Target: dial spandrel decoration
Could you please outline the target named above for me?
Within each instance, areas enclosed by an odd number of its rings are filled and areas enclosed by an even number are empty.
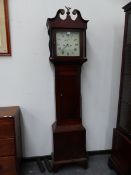
[[[80,56],[80,33],[75,31],[57,31],[56,34],[56,55],[59,56]]]

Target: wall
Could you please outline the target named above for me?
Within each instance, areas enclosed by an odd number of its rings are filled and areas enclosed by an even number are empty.
[[[47,0],[20,0],[9,0],[10,25],[12,52],[12,57],[0,57],[0,106],[20,105],[23,114],[22,121],[23,152],[25,157],[44,155],[50,154],[52,150],[52,140],[51,125],[55,119],[54,77],[54,67],[49,63],[48,34],[47,35],[46,21],[48,17],[54,17],[58,8],[64,8],[65,5],[77,8],[81,11],[83,18],[89,20],[87,34],[87,52],[88,62],[83,66],[82,77],[83,112],[83,123],[87,131],[87,150],[102,150],[111,148],[112,134],[112,130],[116,123],[120,74],[123,33],[124,23],[124,11],[120,8],[130,1],[124,0],[102,0],[98,1],[86,0],[62,0],[51,1]]]

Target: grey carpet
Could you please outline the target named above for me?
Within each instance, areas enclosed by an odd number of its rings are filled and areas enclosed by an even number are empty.
[[[83,169],[82,167],[75,165],[71,166],[67,166],[62,168],[56,173],[54,174],[58,175],[116,175],[116,173],[108,167],[107,163],[108,161],[109,155],[97,155],[93,156],[90,156],[89,159],[89,165],[88,169]],[[41,173],[38,167],[36,162],[32,161],[27,162],[27,161],[23,163],[22,170],[22,175],[51,175],[55,173],[51,173],[46,170],[44,173]]]

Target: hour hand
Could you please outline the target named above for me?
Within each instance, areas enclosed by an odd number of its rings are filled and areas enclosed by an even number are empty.
[[[62,50],[64,50],[68,45],[67,43],[66,45],[62,45],[64,46]]]

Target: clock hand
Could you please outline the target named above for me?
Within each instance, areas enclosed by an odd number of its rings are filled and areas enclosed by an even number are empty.
[[[67,44],[63,47],[62,51],[69,45]]]

